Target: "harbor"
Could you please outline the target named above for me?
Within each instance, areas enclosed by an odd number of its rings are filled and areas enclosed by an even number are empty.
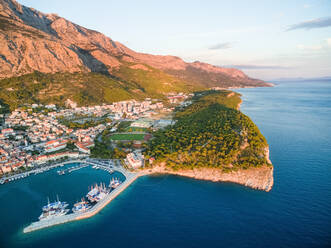
[[[45,218],[38,221],[32,223],[28,226],[23,229],[23,233],[27,233],[46,228],[56,225],[92,217],[99,212],[108,204],[114,199],[132,183],[138,178],[139,174],[130,172],[126,170],[121,166],[115,165],[114,161],[104,161],[90,160],[84,162],[90,166],[95,169],[98,168],[106,171],[111,174],[115,171],[120,172],[126,179],[122,182],[116,184],[116,187],[111,188],[111,184],[113,186],[115,181],[116,183],[116,179],[111,180],[110,187],[102,196],[99,200],[91,204],[86,210],[82,211],[73,211],[73,213],[69,213],[64,215],[61,215],[50,218]],[[95,185],[90,191],[87,196],[95,191],[91,190],[96,187],[98,188],[107,189],[104,185],[100,184],[100,186]],[[74,206],[77,206],[77,202]]]
[[[68,174],[72,172],[86,167],[90,165],[89,164],[84,162],[81,162],[79,165],[75,166],[65,169],[57,171],[58,175],[63,175]]]
[[[9,176],[1,178],[0,180],[0,184],[2,184],[25,178],[32,175],[36,175],[50,170],[58,167],[62,167],[67,164],[78,163],[83,163],[87,160],[78,159],[74,159],[76,160],[68,160],[63,162],[55,163],[48,165],[44,166],[34,169],[24,172]]]

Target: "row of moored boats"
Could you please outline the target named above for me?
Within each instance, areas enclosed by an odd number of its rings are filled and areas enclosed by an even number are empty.
[[[119,186],[122,182],[117,178],[113,178],[110,182],[108,187],[103,183],[98,184],[100,185],[95,184],[94,186],[89,187],[89,191],[86,196],[87,200],[83,197],[80,202],[75,203],[72,209],[72,213],[82,213],[88,211],[95,204],[103,199],[113,190]],[[61,202],[57,196],[57,201],[50,203],[48,199],[48,205],[43,206],[42,210],[42,214],[39,216],[39,220],[49,220],[55,217],[62,216],[66,215],[70,210],[67,208],[69,204],[65,202]]]
[[[57,171],[58,175],[65,175],[66,173],[70,173],[74,171],[78,170],[82,168],[84,168],[88,166],[89,166],[89,164],[83,163],[80,164],[76,166],[61,170],[59,170]]]
[[[27,172],[25,173],[23,173],[15,175],[12,176],[4,179],[5,178],[0,179],[0,184],[3,184],[8,182],[13,181],[24,178],[29,176],[29,173]]]
[[[0,184],[2,184],[6,183],[20,179],[26,178],[32,174],[36,175],[50,170],[50,169],[54,169],[52,168],[57,167],[58,165],[52,165],[53,166],[44,167],[40,168],[25,172],[17,174],[3,178],[0,179]],[[59,165],[60,166],[64,166],[63,165]]]

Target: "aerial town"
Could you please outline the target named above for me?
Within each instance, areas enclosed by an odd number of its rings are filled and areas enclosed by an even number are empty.
[[[141,131],[150,128],[156,129],[164,127],[172,123],[171,119],[161,119],[155,116],[161,113],[168,115],[173,111],[176,104],[181,103],[191,95],[181,93],[168,95],[168,107],[165,107],[162,101],[148,98],[143,101],[132,100],[117,102],[107,105],[83,107],[78,107],[76,103],[68,99],[66,102],[66,108],[61,108],[53,104],[46,105],[38,104],[26,105],[16,109],[9,114],[4,114],[0,116],[0,144],[0,176],[10,175],[37,167],[41,167],[55,161],[88,157],[91,152],[91,148],[95,146],[95,141],[102,132],[107,129],[112,133],[116,133],[118,127],[121,122],[125,122],[129,123],[129,131]],[[139,140],[145,141],[151,138],[151,134],[145,135],[144,132],[135,144],[138,144],[135,149],[126,150],[127,154],[124,160],[128,167],[135,168],[141,167],[144,163],[144,159],[139,148]],[[138,138],[139,132],[133,132]]]

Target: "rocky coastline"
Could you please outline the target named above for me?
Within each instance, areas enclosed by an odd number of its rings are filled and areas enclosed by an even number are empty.
[[[246,186],[251,188],[268,192],[272,189],[274,183],[273,172],[273,165],[266,165],[259,167],[251,167],[247,169],[243,169],[235,170],[229,172],[225,172],[221,169],[217,168],[201,167],[203,168],[184,169],[174,170],[168,167],[163,163],[157,164],[149,168],[142,169],[140,172],[141,176],[145,175],[160,174],[168,174],[180,176],[193,178],[199,180],[204,180],[216,182],[228,182],[235,183]],[[269,149],[266,149],[266,156],[269,163],[271,164],[269,157]]]
[[[189,169],[173,170],[162,165],[158,165],[151,168],[143,170],[141,175],[162,174],[168,174],[187,177],[193,178],[199,180],[204,180],[216,182],[228,182],[235,183],[249,187],[254,189],[261,190],[268,192],[272,189],[273,183],[273,166],[266,166],[255,168],[243,169],[236,171],[224,172],[220,169],[214,168],[201,168]]]

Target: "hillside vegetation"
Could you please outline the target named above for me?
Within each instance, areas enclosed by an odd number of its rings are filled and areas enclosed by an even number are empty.
[[[175,117],[177,121],[174,125],[155,133],[154,138],[148,144],[146,152],[146,158],[154,157],[156,164],[163,162],[173,169],[201,167],[213,167],[220,168],[225,171],[235,170],[241,168],[257,167],[268,164],[266,152],[268,147],[267,142],[254,123],[248,117],[237,110],[240,99],[239,94],[229,91],[209,91],[197,94],[194,98],[194,102],[189,106],[183,109],[178,110]]]
[[[70,99],[82,106],[99,104],[131,99],[143,99],[147,97],[153,97],[161,99],[165,98],[164,94],[168,92],[180,91],[185,92],[197,89],[201,89],[201,87],[193,87],[183,81],[178,80],[156,69],[151,68],[147,71],[139,69],[132,69],[125,67],[114,75],[106,75],[99,73],[88,72],[86,73],[57,73],[51,74],[36,72],[18,77],[14,77],[0,80],[0,100],[9,105],[11,109],[15,108],[26,103],[41,103],[45,104],[52,103],[60,105],[64,105],[66,99]]]
[[[121,66],[119,70],[114,70],[113,74],[124,81],[133,84],[139,85],[141,90],[153,96],[158,96],[161,94],[172,92],[191,92],[195,90],[201,90],[206,88],[201,85],[197,84],[193,84],[188,81],[182,80],[153,67],[146,65],[130,63],[126,63]],[[141,66],[141,69],[134,69],[135,64]]]

